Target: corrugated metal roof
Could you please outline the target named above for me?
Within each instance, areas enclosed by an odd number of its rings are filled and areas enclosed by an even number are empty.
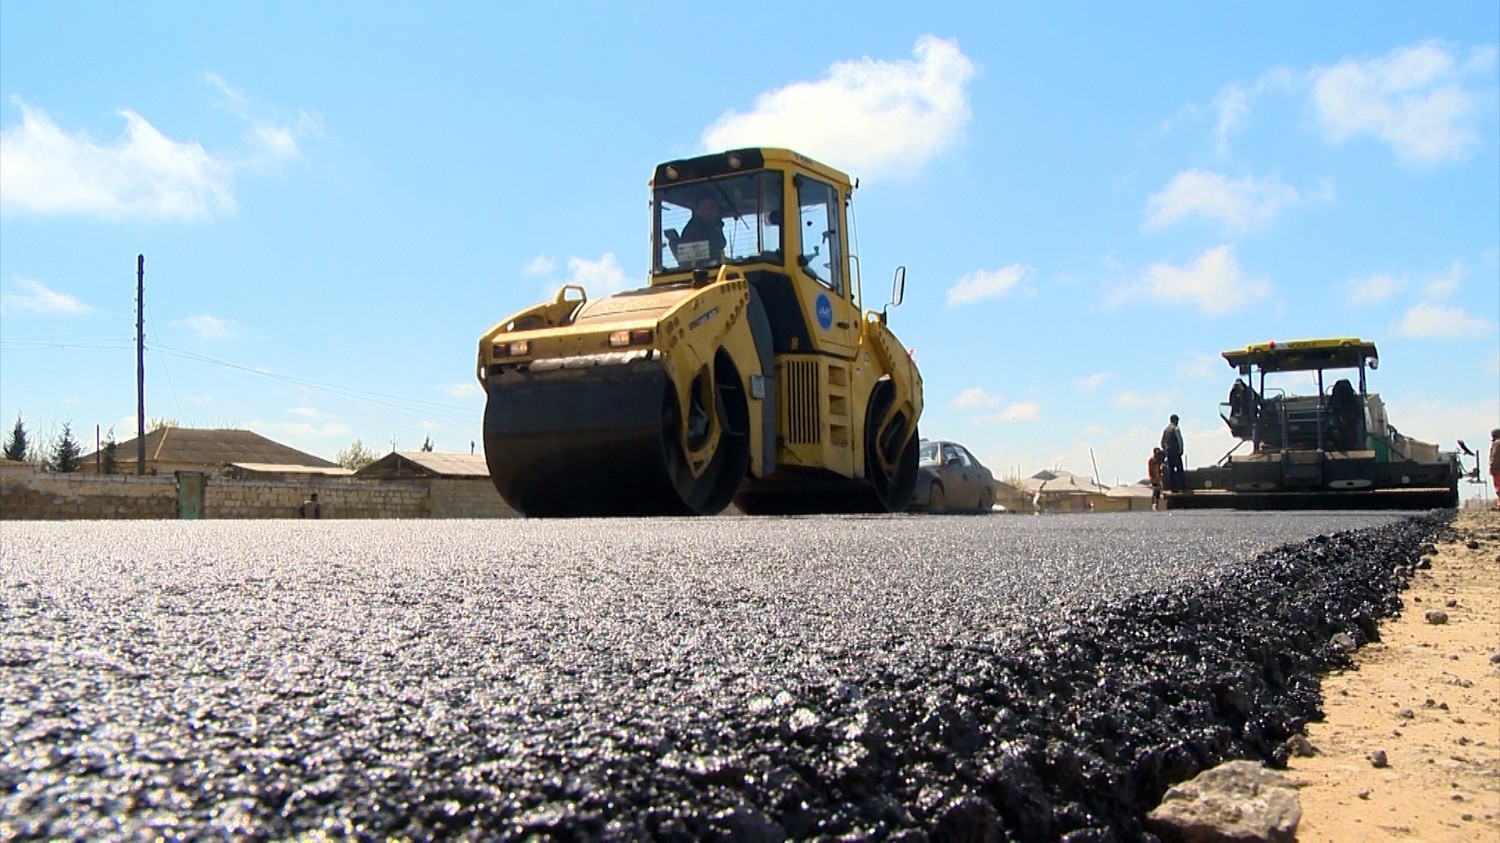
[[[259,463],[280,466],[290,465],[305,466],[338,467],[336,463],[289,447],[248,430],[162,427],[145,435],[147,459],[154,462],[217,465],[227,463]],[[117,444],[116,459],[120,464],[133,463],[137,453],[137,439],[133,438]],[[94,458],[91,452],[81,458],[86,461]]]

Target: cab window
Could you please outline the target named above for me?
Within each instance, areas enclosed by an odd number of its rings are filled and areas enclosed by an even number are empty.
[[[664,274],[691,269],[716,267],[722,263],[741,264],[759,261],[782,263],[782,172],[762,171],[661,187],[654,192],[655,221],[653,273]]]
[[[831,184],[799,175],[795,180],[799,211],[800,251],[798,262],[801,271],[834,293],[842,294],[844,289],[842,259],[841,207],[837,190]]]

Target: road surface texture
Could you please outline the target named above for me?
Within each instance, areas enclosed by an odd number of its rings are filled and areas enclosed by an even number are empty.
[[[1285,760],[1283,740],[1319,714],[1318,672],[1349,661],[1330,636],[1373,637],[1376,619],[1399,610],[1398,590],[1445,515],[1144,513],[1045,517],[729,518],[555,521],[7,522],[0,526],[0,838],[386,836],[575,839],[1108,839],[1145,837],[1140,819],[1169,785],[1229,757]]]

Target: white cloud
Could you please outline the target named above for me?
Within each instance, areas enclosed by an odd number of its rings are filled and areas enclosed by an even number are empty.
[[[997,406],[1000,402],[1000,397],[988,393],[981,388],[973,387],[964,390],[957,395],[951,403],[952,408],[962,410],[987,408]]]
[[[92,308],[72,295],[52,290],[38,281],[23,277],[17,277],[13,279],[14,286],[20,288],[21,292],[0,293],[0,311],[23,311],[67,315],[79,315],[91,312]]]
[[[1465,401],[1454,401],[1452,395],[1434,399],[1416,394],[1401,400],[1391,419],[1401,432],[1419,440],[1440,445],[1444,449],[1454,449],[1457,439],[1464,439],[1469,447],[1478,451],[1481,463],[1488,457],[1489,431],[1495,427],[1495,419],[1500,417],[1500,406],[1493,395]],[[1465,458],[1464,464],[1473,466],[1473,458]]]
[[[1397,331],[1401,336],[1413,338],[1445,338],[1454,339],[1489,336],[1494,338],[1497,328],[1496,324],[1488,320],[1470,315],[1460,308],[1432,302],[1419,302],[1410,308],[1397,326]]]
[[[628,278],[618,264],[614,254],[608,251],[597,260],[574,257],[568,258],[569,277],[565,283],[582,286],[590,297],[596,298],[622,291],[628,287]]]
[[[1137,292],[1162,301],[1195,305],[1204,314],[1217,315],[1241,309],[1269,295],[1269,284],[1264,280],[1246,276],[1241,269],[1232,247],[1225,245],[1209,249],[1190,265],[1179,267],[1164,263],[1153,264],[1144,271],[1142,285],[1136,290],[1123,291],[1127,296]]]
[[[1116,395],[1113,400],[1113,405],[1124,408],[1137,408],[1146,409],[1159,408],[1165,405],[1169,399],[1165,394],[1148,394],[1133,390],[1126,390]]]
[[[286,411],[290,414],[300,416],[314,420],[321,419],[324,415],[319,409],[308,407],[295,407]]]
[[[1075,387],[1081,390],[1093,390],[1097,388],[1112,376],[1108,373],[1102,371],[1074,381]]]
[[[1461,307],[1446,303],[1459,290],[1466,269],[1461,261],[1456,261],[1447,269],[1426,278],[1420,283],[1418,300],[1410,306],[1396,327],[1398,335],[1412,338],[1445,339],[1473,338],[1496,335],[1496,324],[1487,319],[1471,315]]]
[[[1215,130],[1216,148],[1219,155],[1224,156],[1229,154],[1229,138],[1249,117],[1251,102],[1269,92],[1281,92],[1293,90],[1297,87],[1298,74],[1286,67],[1275,67],[1263,74],[1253,85],[1247,86],[1238,82],[1232,82],[1222,87],[1216,96],[1213,105],[1217,115]]]
[[[452,398],[466,398],[481,397],[483,394],[477,382],[472,380],[457,382],[439,385],[438,390],[445,396]]]
[[[1034,402],[1015,402],[1001,412],[1001,419],[1005,421],[1031,421],[1037,419],[1040,413],[1040,405]]]
[[[1365,60],[1345,59],[1332,66],[1311,71],[1313,102],[1327,139],[1337,144],[1359,135],[1372,135],[1389,145],[1401,160],[1428,163],[1460,157],[1477,144],[1478,135],[1472,124],[1476,106],[1474,93],[1463,86],[1466,75],[1492,75],[1496,57],[1492,49],[1477,51],[1461,66],[1447,46],[1431,41],[1392,50],[1383,57]]]
[[[246,425],[247,429],[293,436],[346,436],[352,431],[347,425],[339,422],[328,422],[321,425],[309,422],[273,422],[253,421]]]
[[[1388,274],[1378,274],[1364,278],[1353,279],[1348,282],[1348,302],[1354,306],[1372,306],[1386,302],[1406,288],[1407,278]]]
[[[11,99],[21,111],[21,120],[0,130],[0,167],[5,177],[5,189],[0,195],[0,212],[45,215],[90,215],[110,219],[133,218],[190,219],[235,211],[236,203],[231,190],[234,175],[243,170],[265,171],[303,155],[298,140],[307,134],[322,136],[322,123],[302,110],[287,124],[255,114],[248,96],[230,87],[218,74],[208,73],[204,79],[219,93],[219,106],[247,123],[242,149],[230,154],[212,154],[196,141],[180,141],[167,137],[138,112],[124,107],[115,111],[124,120],[124,132],[112,141],[99,141],[85,131],[66,132],[44,111],[13,95]]]
[[[964,275],[947,293],[947,302],[950,307],[1003,296],[1019,283],[1028,270],[1018,263],[998,270],[977,270]]]
[[[1189,170],[1176,175],[1165,189],[1148,198],[1144,227],[1149,230],[1160,230],[1194,214],[1222,223],[1227,229],[1237,231],[1259,228],[1269,223],[1283,209],[1302,200],[1298,191],[1273,179],[1261,181],[1248,176],[1238,180],[1232,180],[1221,174],[1199,170]]]
[[[186,325],[200,340],[213,340],[230,338],[234,333],[234,323],[208,314],[190,315],[180,323]]]
[[[1235,82],[1224,86],[1215,98],[1214,106],[1218,114],[1215,131],[1217,149],[1220,155],[1228,155],[1228,138],[1231,133],[1244,119],[1249,112],[1251,91],[1239,83]]]
[[[113,143],[98,143],[86,133],[66,134],[46,113],[12,97],[22,112],[22,122],[0,131],[0,168],[5,174],[5,190],[0,195],[0,209],[6,213],[67,214],[92,214],[112,218],[139,216],[167,218],[194,218],[218,211],[233,211],[235,204],[229,189],[229,165],[207,153],[198,143],[177,143],[158,132],[145,118],[126,108],[117,112],[127,123],[123,136]]]
[[[306,135],[323,136],[321,121],[299,109],[296,121],[286,126],[260,112],[245,93],[232,87],[218,74],[210,71],[204,74],[204,80],[220,94],[220,101],[216,104],[250,125],[244,136],[250,155],[245,164],[264,167],[281,161],[303,157],[298,138]]]
[[[1462,277],[1465,273],[1465,268],[1461,262],[1455,262],[1444,272],[1425,279],[1422,292],[1424,297],[1429,301],[1440,300],[1445,300],[1458,291]]]
[[[551,274],[556,268],[556,262],[549,256],[544,253],[539,254],[522,268],[522,274],[526,276],[535,276]]]
[[[706,150],[753,146],[786,146],[845,170],[902,177],[959,143],[972,116],[966,86],[977,70],[955,41],[925,34],[916,41],[913,60],[882,61],[867,57],[834,64],[824,78],[810,82],[796,82],[759,96],[751,112],[727,112],[704,131],[701,140]]]
[[[1191,380],[1217,380],[1220,376],[1224,362],[1221,355],[1202,353],[1188,356],[1176,366],[1176,372],[1179,378]]]

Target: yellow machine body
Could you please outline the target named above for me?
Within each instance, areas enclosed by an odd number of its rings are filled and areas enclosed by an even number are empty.
[[[887,326],[884,312],[863,311],[847,233],[851,183],[846,175],[786,149],[744,149],[661,164],[653,177],[652,266],[648,286],[591,301],[580,287],[565,286],[554,299],[519,312],[486,331],[479,344],[477,375],[487,394],[484,440],[491,475],[506,500],[527,515],[708,514],[736,502],[747,512],[901,511],[915,481],[922,378],[909,354]]]

